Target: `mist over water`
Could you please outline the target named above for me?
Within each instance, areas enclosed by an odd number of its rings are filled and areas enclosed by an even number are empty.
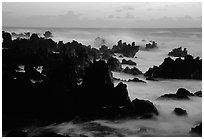
[[[158,97],[167,93],[176,93],[177,90],[182,87],[188,90],[192,93],[202,90],[202,81],[194,80],[161,80],[157,82],[144,80],[146,79],[142,76],[136,76],[139,78],[146,81],[147,83],[142,83],[126,82],[130,99],[132,100],[136,98],[148,100],[152,101],[159,111],[159,116],[149,120],[125,119],[112,121],[104,120],[100,120],[84,123],[73,123],[75,122],[62,123],[58,125],[52,125],[45,128],[48,128],[62,134],[68,134],[74,136],[86,135],[87,136],[160,136],[193,136],[189,133],[190,129],[202,121],[202,98],[198,97],[190,97],[190,100],[157,100]],[[39,28],[2,28],[5,31],[20,33],[25,32],[38,33],[43,34],[46,30],[50,30],[53,34],[53,40],[58,41],[62,40],[65,42],[76,40],[83,44],[92,46],[96,37],[100,37],[106,40],[106,46],[111,47],[118,42],[118,40],[129,43],[135,41],[137,45],[145,46],[151,39],[158,43],[158,48],[150,51],[139,51],[136,55],[137,58],[124,58],[129,60],[131,60],[137,63],[137,68],[144,72],[154,65],[160,65],[171,49],[181,46],[187,48],[188,53],[196,57],[202,57],[202,28],[182,29],[73,29],[53,28],[49,29]],[[172,112],[176,106],[186,110],[188,114],[187,116],[177,116]],[[128,74],[113,72],[114,77],[127,80],[136,77]],[[121,62],[123,58],[117,57],[120,55],[115,55]],[[124,69],[127,65],[123,65]],[[116,81],[115,85],[119,83]]]

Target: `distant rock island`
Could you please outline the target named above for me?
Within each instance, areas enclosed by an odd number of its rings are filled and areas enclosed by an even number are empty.
[[[169,57],[164,59],[163,63],[162,64],[158,66],[154,66],[153,68],[148,68],[150,69],[146,72],[145,72],[144,76],[156,78],[160,78],[175,79],[196,79],[201,80],[202,78],[202,59],[198,58],[200,57],[194,58],[190,55],[187,55],[183,58],[185,59],[178,58],[174,60]]]

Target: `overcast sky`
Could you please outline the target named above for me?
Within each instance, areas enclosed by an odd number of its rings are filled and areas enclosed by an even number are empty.
[[[171,3],[167,2],[161,3],[154,2],[152,3],[148,2],[144,3],[139,2],[131,3],[113,3],[108,2],[106,3],[83,3],[76,2],[78,3],[44,3],[40,2],[34,3],[28,2],[30,3],[8,3],[4,2],[2,5],[2,22],[3,26],[31,27],[74,27],[93,28],[97,27],[124,28],[141,28],[139,27],[148,28],[164,28],[168,27],[172,28],[191,27],[202,27],[202,2],[192,3]]]

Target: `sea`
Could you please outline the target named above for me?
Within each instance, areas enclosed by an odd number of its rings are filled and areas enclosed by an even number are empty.
[[[135,119],[137,118],[114,120],[98,120],[86,122],[78,122],[72,121],[54,124],[44,127],[35,127],[24,129],[34,134],[44,130],[51,130],[63,135],[78,136],[102,136],[113,137],[117,136],[136,137],[134,136],[161,137],[170,136],[175,137],[198,136],[195,134],[191,134],[189,131],[202,121],[202,97],[191,97],[190,100],[158,100],[157,98],[162,95],[168,93],[175,93],[180,88],[184,88],[188,90],[192,93],[202,90],[202,80],[161,79],[158,81],[148,81],[141,75],[135,76],[123,73],[113,72],[114,77],[126,80],[136,77],[147,82],[147,83],[124,82],[127,86],[130,99],[133,100],[136,98],[150,100],[155,105],[159,112],[159,116],[147,120]],[[45,31],[51,31],[53,35],[53,40],[57,42],[62,41],[65,43],[75,40],[85,45],[91,45],[91,47],[99,47],[94,44],[96,37],[99,37],[105,40],[105,44],[110,48],[120,40],[127,43],[132,43],[133,41],[139,46],[143,47],[151,41],[155,41],[159,47],[148,51],[143,49],[136,53],[136,58],[119,57],[119,53],[115,56],[121,61],[124,59],[131,60],[137,63],[136,67],[144,73],[151,67],[155,65],[158,66],[163,62],[164,58],[168,57],[168,53],[174,48],[182,47],[187,49],[188,53],[196,57],[202,58],[202,28],[51,28],[7,27],[3,27],[2,30],[10,32],[21,33],[27,32],[38,33],[41,37]],[[178,116],[173,113],[174,108],[179,107],[187,111],[187,116]],[[127,66],[132,67],[128,65],[123,65],[123,69]],[[119,81],[115,81],[114,84],[117,85]]]

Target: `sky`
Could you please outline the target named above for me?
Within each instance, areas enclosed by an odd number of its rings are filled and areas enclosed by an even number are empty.
[[[164,2],[162,3],[156,2],[99,2],[95,3],[91,2],[79,2],[75,3],[71,2],[32,2],[2,2],[2,26],[17,27],[65,27],[96,28],[183,28],[202,27],[202,2]]]

